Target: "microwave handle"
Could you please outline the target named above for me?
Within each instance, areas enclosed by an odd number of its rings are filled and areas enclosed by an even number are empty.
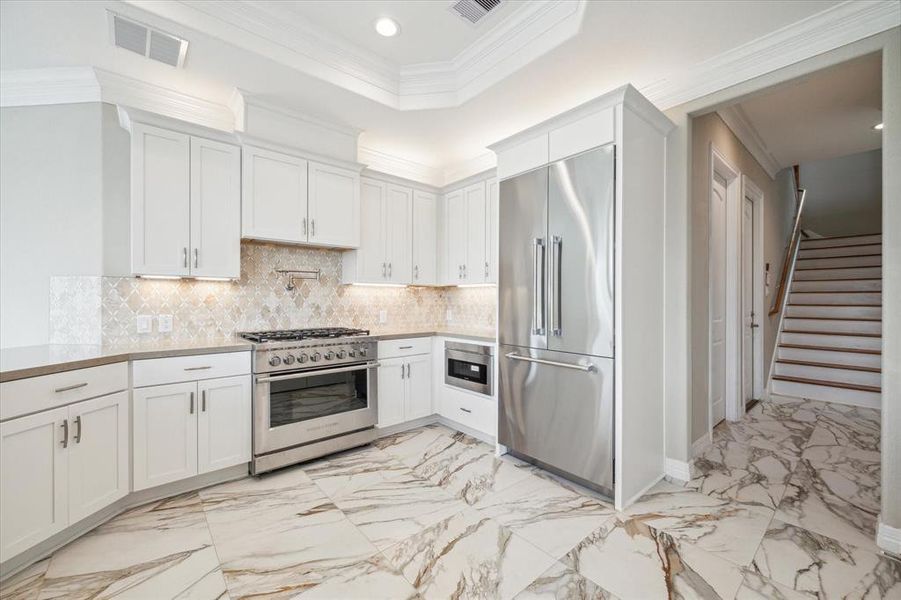
[[[321,370],[314,370],[282,375],[257,377],[256,383],[264,383],[305,378],[317,375],[331,374],[345,372],[355,371],[378,367],[381,364],[377,361],[364,364],[338,368]]]

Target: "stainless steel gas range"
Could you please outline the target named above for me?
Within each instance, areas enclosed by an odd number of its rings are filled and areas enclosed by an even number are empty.
[[[377,419],[377,343],[369,337],[366,330],[339,328],[321,328],[241,333],[241,337],[253,342],[253,457],[251,471],[254,475],[342,450],[370,443],[374,438]]]

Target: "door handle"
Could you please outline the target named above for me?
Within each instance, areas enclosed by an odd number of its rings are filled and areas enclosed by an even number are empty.
[[[550,314],[551,322],[550,329],[553,336],[560,337],[562,334],[561,323],[562,319],[561,308],[562,301],[561,292],[561,269],[562,237],[553,235],[551,245],[551,273],[550,280],[551,284],[550,297]]]
[[[206,390],[202,390],[201,395],[201,412],[206,412],[207,408],[207,392]]]
[[[404,378],[405,380],[405,365],[403,364],[402,363],[400,371],[402,381]]]
[[[194,392],[190,392],[189,410],[189,414],[194,414],[195,410],[195,396]]]
[[[307,218],[303,218],[302,221],[303,235],[307,237],[308,231],[307,222]]]
[[[311,230],[310,237],[315,237],[316,234],[315,219],[311,219]]]
[[[388,262],[388,278],[390,279],[392,276],[392,263],[390,262]]]
[[[410,371],[411,367],[410,363],[407,363],[406,365],[406,369],[407,377],[409,380],[410,376]]]
[[[69,428],[68,423],[68,419],[64,419],[60,427],[63,429],[63,438],[60,442],[63,448],[67,448],[68,446]]]
[[[183,251],[183,266],[184,268],[188,268],[188,248],[184,246]]]
[[[75,422],[76,430],[74,435],[74,439],[75,443],[80,443],[82,436],[82,419],[81,414],[75,418]]]
[[[506,358],[518,361],[528,362],[577,370],[593,373],[597,371],[597,367],[593,364],[581,365],[583,364],[566,363],[560,362],[521,356],[514,353],[505,354]]]
[[[545,332],[545,312],[544,308],[545,294],[544,260],[545,242],[544,238],[534,238],[532,247],[533,257],[533,308],[532,335],[543,335]]]

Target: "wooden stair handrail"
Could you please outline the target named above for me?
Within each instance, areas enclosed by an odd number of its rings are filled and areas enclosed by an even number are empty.
[[[801,234],[800,222],[806,194],[806,190],[799,188],[799,168],[796,164],[793,168],[792,173],[795,184],[797,203],[797,208],[792,231],[788,246],[785,255],[776,295],[774,301],[768,314],[771,316],[780,312],[784,301],[787,287],[787,281],[797,256],[798,248],[800,244]]]

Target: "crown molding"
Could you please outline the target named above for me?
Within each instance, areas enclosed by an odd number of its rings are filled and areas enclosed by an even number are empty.
[[[66,67],[64,68],[54,68],[11,70],[0,71],[0,106],[5,107],[101,102],[101,89],[94,71],[91,67]]]
[[[738,104],[715,111],[726,125],[739,140],[771,178],[775,179],[776,175],[782,168],[778,161],[767,148],[765,143],[743,109]]]
[[[640,92],[663,111],[820,54],[896,27],[901,26],[901,3],[896,0],[848,0],[693,66],[676,75],[639,87]]]
[[[397,177],[422,183],[437,188],[443,187],[443,173],[441,169],[423,164],[364,146],[358,145],[358,161],[367,165],[368,169]]]
[[[483,178],[494,175],[490,171],[496,170],[497,164],[497,157],[495,153],[490,151],[473,158],[456,163],[444,169],[443,174],[443,187],[455,186],[472,177]]]

